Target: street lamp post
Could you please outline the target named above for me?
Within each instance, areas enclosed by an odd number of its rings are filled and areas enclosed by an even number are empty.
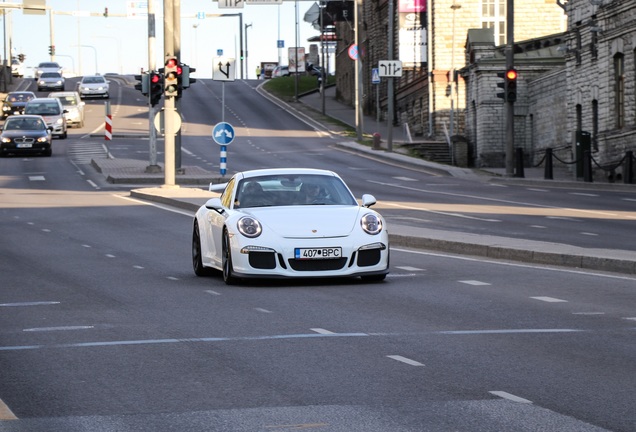
[[[245,59],[246,74],[246,78],[247,80],[249,76],[248,57],[248,36],[247,29],[251,27],[252,27],[252,23],[248,24],[245,24],[245,51],[244,55]]]

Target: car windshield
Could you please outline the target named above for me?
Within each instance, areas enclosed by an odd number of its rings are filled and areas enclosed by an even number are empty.
[[[60,113],[59,105],[50,103],[40,103],[38,104],[27,104],[25,111],[26,114],[51,115],[59,115]]]
[[[86,84],[103,83],[105,82],[105,79],[102,77],[85,77],[84,79],[83,77],[82,83]]]
[[[44,72],[41,76],[41,78],[61,78],[61,76],[59,73],[55,72]]]
[[[77,105],[77,101],[76,101],[75,97],[71,96],[56,96],[62,103],[64,105],[68,105],[73,106]]]
[[[59,68],[59,65],[56,63],[40,63],[39,67],[42,68]]]
[[[338,177],[322,175],[306,174],[281,174],[246,178],[241,180],[238,185],[234,208],[274,206],[309,205],[357,205],[356,200],[344,184]]]
[[[15,117],[11,117],[5,121],[4,130],[41,130],[45,129],[45,125],[43,121],[38,118],[27,118]]]
[[[16,93],[14,94],[9,94],[7,98],[8,102],[24,102],[28,101],[33,98],[33,95],[20,93]]]

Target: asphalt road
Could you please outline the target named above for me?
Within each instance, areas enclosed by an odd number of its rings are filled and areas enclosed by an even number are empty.
[[[359,281],[274,282],[226,287],[220,277],[198,278],[192,273],[190,255],[191,213],[131,199],[125,188],[105,185],[80,158],[81,151],[97,151],[101,144],[82,138],[98,127],[100,102],[91,102],[90,123],[58,143],[52,158],[22,157],[0,159],[0,275],[0,431],[270,431],[274,430],[361,431],[631,431],[635,429],[635,279],[628,276],[552,268],[393,248],[391,273],[384,283],[364,284]],[[323,137],[309,138],[313,151],[325,152],[331,165],[350,168],[346,175],[357,193],[374,184],[394,202],[417,203],[404,188],[368,182],[369,174],[379,176],[380,164],[332,150]],[[444,192],[439,198],[459,201],[469,193],[446,192],[471,185],[442,183],[446,179],[431,175],[402,183]],[[511,200],[522,190],[494,188],[463,199],[477,203],[489,198]],[[282,157],[314,163],[321,159],[305,147],[296,153],[291,140],[280,146]],[[126,104],[116,108],[131,124],[144,114],[137,111],[133,94],[121,89]],[[586,200],[586,196],[546,193],[531,203],[539,205],[571,199],[573,203]],[[203,144],[185,143],[192,156],[206,148]],[[271,148],[259,157],[252,147],[253,161],[266,160]],[[123,153],[144,150],[141,146],[121,149]]]

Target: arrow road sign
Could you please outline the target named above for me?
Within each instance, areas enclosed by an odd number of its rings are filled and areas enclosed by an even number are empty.
[[[228,145],[234,140],[235,134],[234,129],[232,125],[226,122],[220,122],[215,125],[213,129],[212,135],[215,142],[220,145]]]
[[[235,59],[233,58],[215,57],[213,60],[213,80],[220,81],[235,81]]]
[[[379,77],[402,77],[402,62],[398,60],[392,60],[390,61],[379,61]]]

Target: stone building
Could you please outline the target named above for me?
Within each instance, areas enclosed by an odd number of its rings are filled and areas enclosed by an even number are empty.
[[[490,29],[496,44],[501,45],[506,41],[506,0],[431,0],[427,2],[422,0],[425,27],[423,40],[425,52],[421,63],[406,67],[403,76],[395,81],[395,117],[392,122],[396,125],[407,124],[412,134],[434,140],[441,140],[448,134],[464,134],[466,101],[465,85],[460,75],[455,85],[451,69],[459,69],[465,66],[465,48],[466,36],[469,29],[484,28]],[[389,36],[394,37],[394,59],[400,59],[400,49],[405,46],[400,40],[400,10],[406,5],[419,5],[418,0],[393,0],[395,13],[392,27],[388,22],[389,0],[368,0],[359,2],[359,50],[362,55],[362,92],[361,107],[366,114],[376,115],[376,85],[371,83],[372,68],[378,67],[379,60],[388,60]],[[564,9],[553,0],[530,0],[515,3],[515,38],[519,40],[530,39],[565,31],[566,23]],[[336,26],[339,42],[336,53],[337,95],[340,99],[353,105],[355,98],[355,62],[348,57],[348,47],[355,41],[354,22],[337,22]],[[386,120],[388,94],[386,80],[382,80],[379,91],[379,101],[381,118]],[[394,31],[389,35],[391,26]]]

